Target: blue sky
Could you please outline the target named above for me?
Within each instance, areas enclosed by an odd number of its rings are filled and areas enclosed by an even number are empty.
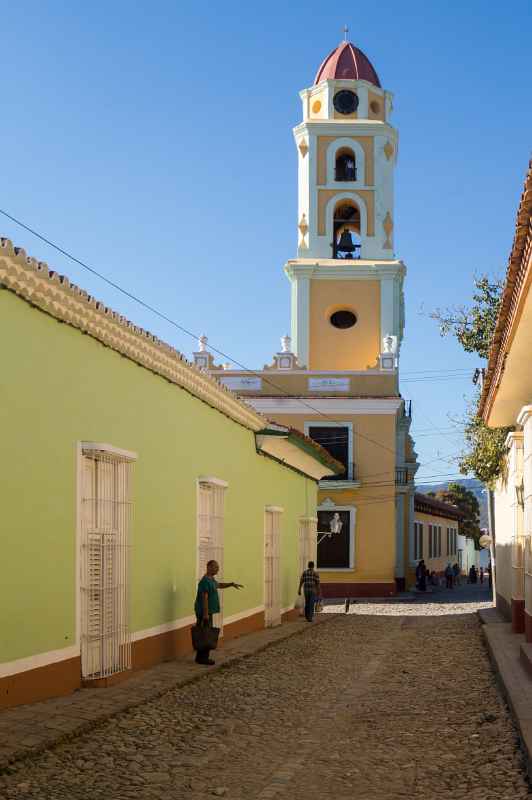
[[[450,425],[463,411],[471,381],[419,371],[472,369],[480,363],[449,340],[442,340],[428,313],[433,307],[468,301],[475,272],[504,273],[513,234],[515,215],[530,152],[532,113],[529,54],[532,13],[529,2],[488,3],[381,2],[369,5],[349,4],[342,10],[311,0],[286,3],[95,2],[85,6],[50,1],[46,3],[22,2],[5,6],[2,16],[2,207],[194,332],[206,333],[213,344],[249,367],[260,368],[278,348],[279,337],[289,329],[289,287],[281,267],[296,251],[296,153],[291,130],[300,120],[299,90],[311,85],[320,60],[340,41],[343,24],[349,24],[349,38],[369,55],[385,88],[395,92],[394,122],[401,136],[396,182],[395,247],[409,269],[406,284],[406,337],[401,360],[403,394],[412,401],[421,479],[457,471],[447,459],[460,451],[460,434]],[[3,218],[0,232],[134,320],[190,355],[194,342]]]

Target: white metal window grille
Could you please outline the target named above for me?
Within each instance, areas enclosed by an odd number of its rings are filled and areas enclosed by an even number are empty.
[[[281,595],[280,572],[281,510],[265,509],[265,544],[264,557],[265,607],[265,627],[272,627],[281,624]]]
[[[300,575],[306,569],[309,561],[313,561],[317,565],[317,517],[304,517],[300,519],[299,540],[299,569]]]
[[[206,571],[206,566],[209,560],[216,560],[220,569],[215,579],[223,582],[224,558],[224,507],[226,486],[225,484],[199,479],[198,484],[197,552],[197,580],[199,581]],[[220,592],[220,613],[214,615],[213,624],[223,630],[223,592]]]
[[[81,650],[82,677],[87,680],[100,679],[131,668],[131,641],[129,629],[129,560],[132,505],[131,497],[133,461],[111,452],[89,449],[82,448],[82,477],[80,510],[81,522]]]

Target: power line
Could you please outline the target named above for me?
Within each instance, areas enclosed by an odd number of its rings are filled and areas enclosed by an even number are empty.
[[[4,210],[0,209],[1,214],[69,259],[100,279],[125,296],[137,303],[174,327],[197,341],[199,336],[178,323],[174,320],[121,286],[63,248]],[[280,386],[257,372],[247,367],[226,353],[209,344],[209,349],[252,375],[262,378],[265,382],[291,399],[295,399],[318,415],[332,422],[340,423],[340,421],[333,419],[316,408],[302,398],[295,398]],[[355,435],[395,455],[395,451],[383,444],[359,432],[353,431]]]
[[[197,341],[198,335],[189,330],[168,316],[109,278],[45,236],[4,210],[0,209],[1,214],[70,260],[97,277],[122,294],[185,334]],[[247,367],[226,353],[209,344],[210,350],[237,365],[245,371],[262,379],[266,383],[279,391],[286,396],[297,401],[323,418],[333,422],[341,427],[345,422],[330,417],[302,398],[295,398],[283,388],[261,374]],[[354,435],[395,455],[396,451],[358,431],[353,431]],[[438,432],[435,426],[427,419],[432,426]],[[410,380],[426,380],[424,378]],[[416,374],[423,374],[422,370]],[[378,475],[387,473],[374,473]],[[346,441],[341,437],[341,442]],[[439,372],[437,370],[427,372]]]

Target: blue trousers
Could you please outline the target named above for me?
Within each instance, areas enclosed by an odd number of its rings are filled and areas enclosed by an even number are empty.
[[[316,598],[314,591],[309,593],[305,592],[304,597],[305,595],[305,616],[308,621],[312,621],[314,613],[314,609]]]

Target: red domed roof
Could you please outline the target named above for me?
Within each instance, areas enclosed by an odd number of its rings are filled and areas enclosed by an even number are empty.
[[[321,64],[315,78],[314,85],[325,79],[342,79],[365,80],[379,87],[381,86],[378,76],[367,56],[350,42],[341,42],[341,44],[330,53]]]

